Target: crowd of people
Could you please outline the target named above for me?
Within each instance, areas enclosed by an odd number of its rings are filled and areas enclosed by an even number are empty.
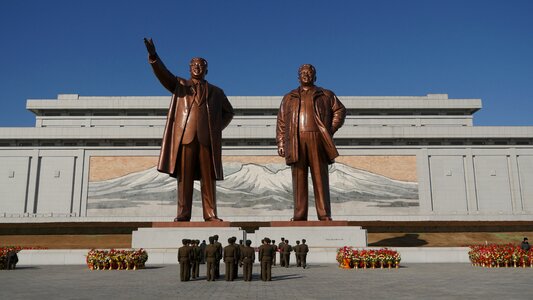
[[[257,258],[261,268],[260,275],[261,280],[266,281],[271,281],[272,277],[272,266],[276,266],[277,258],[279,254],[279,265],[286,268],[290,268],[290,263],[291,251],[295,254],[297,267],[307,268],[306,260],[309,249],[304,238],[301,242],[296,240],[296,246],[291,246],[288,240],[282,238],[279,244],[267,237],[262,240],[260,246],[256,248],[251,246],[251,240],[241,241],[237,244],[237,237],[232,237],[228,239],[228,243],[224,248],[218,240],[218,235],[209,237],[209,245],[205,241],[201,241],[193,239],[182,239],[182,245],[178,250],[178,260],[180,267],[180,281],[188,281],[199,278],[200,264],[206,264],[206,277],[207,281],[214,281],[220,278],[220,265],[222,261],[225,265],[225,270],[224,279],[227,281],[232,281],[238,278],[238,268],[242,267],[242,275],[244,281],[252,281],[253,266]]]

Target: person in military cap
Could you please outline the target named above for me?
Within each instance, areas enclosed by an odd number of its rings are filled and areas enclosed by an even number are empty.
[[[273,247],[271,247],[269,238],[265,238],[263,241],[263,246],[262,244],[259,248],[259,260],[261,263],[261,277],[262,281],[271,281],[272,258],[274,254]]]
[[[301,267],[301,257],[300,246],[301,248],[300,242],[298,239],[296,242],[296,246],[293,247],[293,250],[295,254],[297,265],[297,267]]]
[[[283,249],[285,245],[285,238],[283,237],[281,237],[281,241],[278,246],[279,255],[280,259],[280,266],[283,267],[284,267],[284,262],[285,262]]]
[[[252,274],[253,264],[255,260],[255,252],[254,248],[251,247],[251,241],[247,240],[245,245],[242,249],[241,251],[240,264],[243,268],[243,275],[244,281],[251,281],[252,279]]]
[[[190,279],[190,265],[192,257],[192,254],[191,247],[189,247],[189,242],[191,242],[187,239],[183,239],[182,242],[183,246],[178,249],[178,259],[180,266],[180,281],[189,281]]]
[[[8,251],[7,256],[6,266],[7,270],[15,270],[16,268],[16,264],[17,264],[19,260],[18,258],[17,251],[13,249]]]
[[[206,273],[207,281],[215,281],[215,266],[217,261],[219,261],[218,250],[214,243],[214,237],[209,237],[209,245],[207,245],[205,251],[204,256],[206,260]]]
[[[283,264],[285,268],[289,268],[290,264],[290,252],[292,252],[292,247],[289,243],[289,240],[285,239],[284,244],[282,249],[283,253],[284,264]]]
[[[218,258],[215,264],[215,276],[218,280],[220,277],[220,260],[222,259],[222,255],[223,249],[222,245],[219,241],[218,243],[219,236],[218,235],[214,235],[214,244],[217,248],[218,254]]]
[[[236,237],[232,237],[234,247],[237,254],[237,258],[234,262],[233,271],[233,278],[236,279],[238,278],[238,274],[239,264],[240,259],[241,245],[237,244],[237,239]],[[241,243],[242,245],[242,241],[241,239]]]
[[[275,266],[276,266],[276,259],[278,250],[278,246],[275,244],[275,240],[272,240],[271,243],[272,248],[273,246],[274,252],[274,253],[272,265]]]
[[[306,262],[307,252],[308,254],[309,250],[307,243],[306,245],[306,239],[302,239],[302,244],[300,247],[301,259],[301,264],[304,269],[307,267]]]
[[[260,266],[260,278],[263,278],[263,269],[261,263],[261,259],[258,254],[258,259]],[[265,241],[263,238],[261,241],[261,246],[258,247],[257,251],[259,252],[261,248],[261,247],[265,242]]]
[[[238,278],[238,274],[239,264],[241,260],[241,258],[242,252],[245,246],[243,240],[239,240],[239,244],[238,245],[236,244],[238,247],[238,254],[239,260],[237,264],[236,263],[235,272],[235,278]]]
[[[203,240],[202,241],[199,245],[200,250],[201,254],[201,264],[205,264],[206,263],[205,258],[205,250],[207,246],[206,242],[207,241]]]
[[[234,271],[235,261],[239,261],[237,259],[237,251],[235,246],[235,242],[233,238],[229,238],[228,241],[229,245],[225,246],[223,250],[223,260],[225,264],[225,280],[228,281],[233,281],[234,279]]]
[[[195,279],[199,277],[199,267],[201,260],[202,256],[200,247],[199,246],[199,240],[193,240],[191,241],[192,245],[191,248],[192,252],[191,269],[191,276],[194,280]]]

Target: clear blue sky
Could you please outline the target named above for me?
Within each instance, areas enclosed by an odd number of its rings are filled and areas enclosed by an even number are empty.
[[[208,80],[224,89],[227,95],[280,95],[297,86],[297,67],[303,63],[313,63],[318,69],[318,85],[331,89],[338,95],[424,95],[428,93],[448,93],[451,98],[482,98],[484,108],[476,114],[475,125],[533,125],[533,1],[433,1],[429,0],[411,1],[187,1],[21,1],[3,1],[0,7],[0,58],[0,127],[33,126],[35,117],[25,109],[26,99],[54,98],[60,93],[75,93],[86,96],[123,95],[168,95],[153,76],[148,64],[142,37],[153,37],[159,53],[169,68],[177,75],[188,77],[188,63],[191,57],[202,56],[209,60]]]

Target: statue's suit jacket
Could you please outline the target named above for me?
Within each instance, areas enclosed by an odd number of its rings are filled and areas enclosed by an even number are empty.
[[[172,93],[172,96],[167,116],[158,165],[158,171],[169,174],[174,177],[178,176],[179,166],[176,162],[181,146],[182,139],[194,98],[194,90],[192,81],[174,76],[165,66],[159,57],[157,56],[148,58],[155,74],[164,87]],[[229,124],[232,119],[234,114],[233,109],[222,89],[206,82],[207,88],[207,97],[206,101],[208,116],[208,123],[210,139],[210,144],[212,152],[212,161],[216,180],[223,180],[223,172],[221,156],[221,150],[222,130]],[[197,169],[193,177],[198,180],[200,176]]]
[[[335,158],[339,155],[337,150],[333,141],[333,134],[343,125],[346,114],[346,110],[344,106],[332,91],[318,87],[316,87],[313,95],[314,107],[314,115],[317,126],[318,125],[323,146],[327,157],[330,163],[333,163]],[[281,103],[277,118],[276,141],[279,148],[284,148],[286,164],[290,165],[298,161],[298,149],[299,144],[298,135],[299,116],[301,95],[300,94],[300,88],[297,88],[285,95]]]

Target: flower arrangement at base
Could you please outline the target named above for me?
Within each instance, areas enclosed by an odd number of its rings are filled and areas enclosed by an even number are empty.
[[[342,247],[344,248],[339,248],[337,251],[336,259],[339,264],[339,267],[343,268],[348,269],[353,267],[352,260],[353,260],[352,256],[354,251],[352,247],[346,246]]]
[[[496,244],[488,244],[484,245],[470,245],[469,258],[473,266],[478,266],[490,268],[509,267],[529,267],[533,268],[533,251],[525,251],[519,246],[511,244],[502,245]]]
[[[400,264],[401,258],[400,254],[397,251],[386,248],[378,249],[364,249],[360,250],[347,246],[341,247],[343,248],[338,248],[336,258],[340,268],[349,269],[347,268],[363,269],[370,268],[374,269],[377,267],[382,268],[398,268]]]
[[[145,264],[148,259],[148,254],[144,249],[134,250],[119,250],[115,249],[107,250],[101,250],[91,249],[87,255],[86,262],[90,270],[133,270],[145,268]]]

